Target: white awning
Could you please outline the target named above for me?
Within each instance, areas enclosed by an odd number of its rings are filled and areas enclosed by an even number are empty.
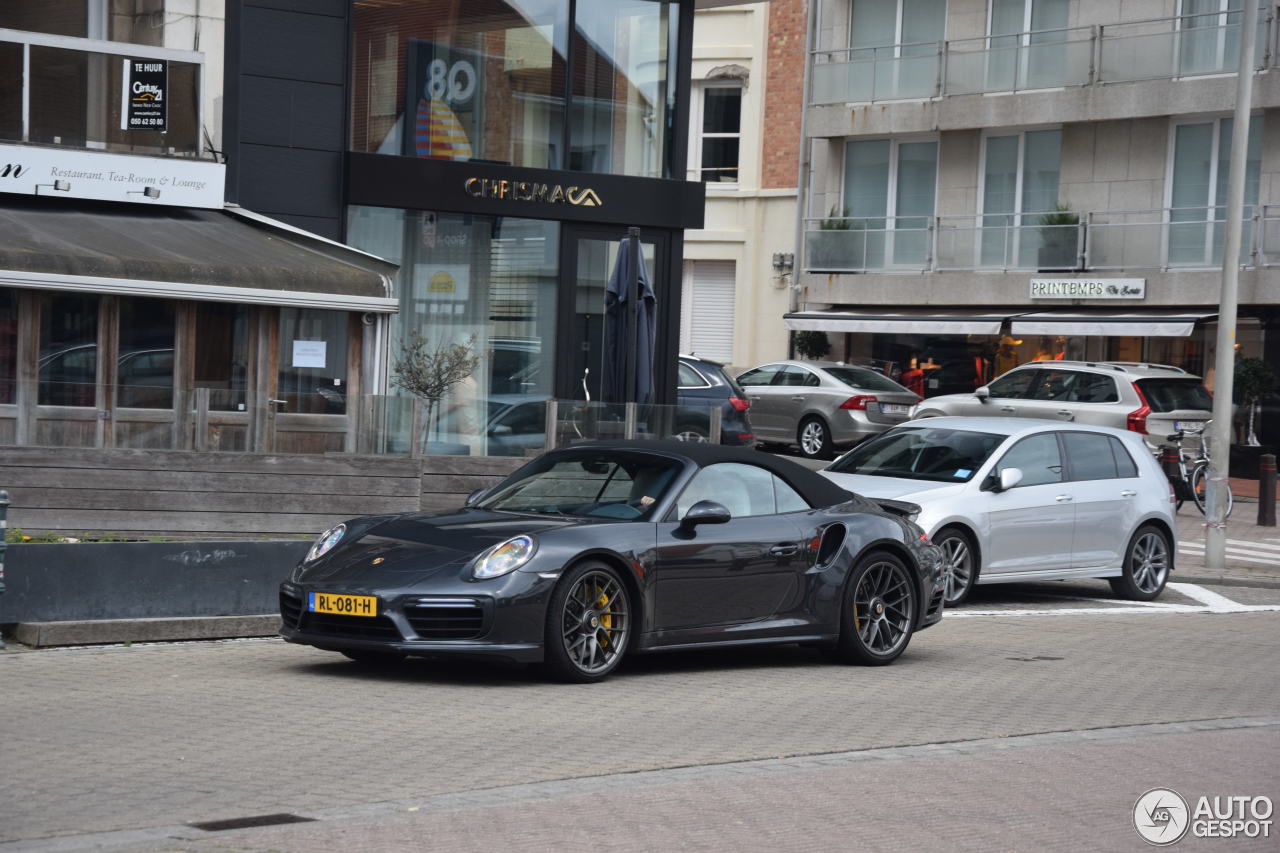
[[[1013,335],[1120,336],[1167,337],[1185,337],[1191,335],[1197,322],[1216,316],[1212,313],[1148,314],[1087,314],[1059,312],[1026,313],[1012,318],[1011,331]]]
[[[1007,314],[993,314],[922,310],[887,313],[875,311],[857,312],[811,312],[784,314],[784,321],[788,329],[797,330],[852,333],[857,332],[913,334],[998,335]]]

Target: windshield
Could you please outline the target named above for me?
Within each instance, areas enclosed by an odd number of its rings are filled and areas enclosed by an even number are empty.
[[[1145,397],[1152,411],[1157,414],[1181,410],[1199,410],[1208,412],[1212,410],[1212,397],[1198,379],[1147,378],[1138,380],[1137,384]]]
[[[486,509],[627,520],[645,518],[669,490],[682,466],[677,460],[655,455],[596,451],[578,453],[571,456],[544,457],[516,478],[499,485],[494,492],[481,498],[475,506]]]
[[[832,472],[945,482],[967,482],[1007,437],[1003,435],[930,427],[908,427],[894,429],[864,442],[829,467]]]
[[[865,368],[843,366],[823,367],[827,373],[848,386],[862,390],[909,393],[908,389],[872,370]]]

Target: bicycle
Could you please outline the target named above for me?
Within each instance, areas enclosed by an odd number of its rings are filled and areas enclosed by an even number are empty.
[[[1192,500],[1202,514],[1206,514],[1207,491],[1209,487],[1208,471],[1210,459],[1207,444],[1202,437],[1206,427],[1198,429],[1183,429],[1166,437],[1167,441],[1177,449],[1177,474],[1167,471],[1166,473],[1173,487],[1176,500],[1176,508],[1180,510],[1185,500]],[[1190,436],[1200,436],[1199,451],[1193,456],[1187,453],[1183,446],[1183,441]],[[1226,490],[1226,506],[1223,518],[1229,517],[1233,508],[1233,496],[1228,483]]]

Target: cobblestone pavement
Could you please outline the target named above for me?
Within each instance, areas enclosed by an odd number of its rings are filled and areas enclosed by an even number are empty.
[[[1106,584],[1092,582],[994,590],[916,638],[900,662],[885,668],[844,667],[826,662],[817,651],[792,647],[659,655],[633,659],[611,680],[595,686],[545,684],[524,670],[412,662],[395,670],[370,670],[332,654],[270,640],[11,652],[0,658],[0,841],[47,839],[19,849],[56,849],[51,838],[285,812],[305,812],[559,780],[920,744],[1182,721],[1267,716],[1280,709],[1280,612],[1196,605],[1221,594],[1243,603],[1240,589],[1185,587],[1155,608],[1121,608],[1097,595]],[[1220,771],[1247,781],[1276,772],[1275,750],[1260,742]],[[952,807],[933,798],[927,784],[907,789],[892,782],[908,816],[931,804],[946,813]],[[1250,590],[1248,606],[1275,606],[1280,590]],[[1057,608],[1061,618],[1039,618],[1033,614]]]

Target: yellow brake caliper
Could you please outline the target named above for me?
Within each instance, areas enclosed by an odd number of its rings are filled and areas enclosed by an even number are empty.
[[[604,630],[604,634],[599,640],[601,646],[608,646],[612,629],[612,617],[609,613],[602,612],[600,619],[600,623]],[[596,604],[601,611],[606,611],[611,601],[598,586],[597,588],[598,596],[596,600]]]

